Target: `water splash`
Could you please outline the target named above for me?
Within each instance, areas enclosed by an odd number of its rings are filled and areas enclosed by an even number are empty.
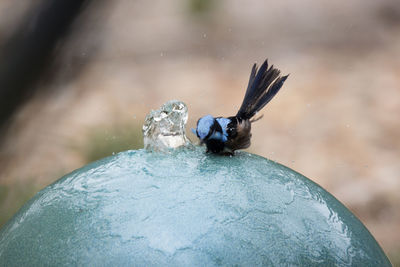
[[[145,149],[153,151],[166,151],[183,146],[191,146],[190,140],[186,137],[185,128],[188,117],[188,110],[186,104],[180,101],[174,100],[166,102],[159,110],[153,110],[147,115],[143,126],[144,144]]]

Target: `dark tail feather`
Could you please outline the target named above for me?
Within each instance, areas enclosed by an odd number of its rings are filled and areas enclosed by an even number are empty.
[[[276,94],[280,89],[289,75],[280,77],[280,71],[274,68],[273,65],[268,68],[268,60],[265,61],[257,72],[257,65],[254,63],[251,73],[247,90],[242,104],[236,116],[245,119],[249,119],[252,117],[268,103]]]

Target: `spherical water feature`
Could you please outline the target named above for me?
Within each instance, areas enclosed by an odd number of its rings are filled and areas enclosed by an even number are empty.
[[[183,148],[167,153],[156,153],[143,150],[127,151],[88,165],[69,174],[41,191],[20,210],[0,231],[0,266],[34,266],[38,265],[67,266],[76,265],[105,266],[234,266],[255,266],[259,265],[276,266],[300,265],[305,266],[390,266],[388,259],[370,233],[354,215],[331,195],[310,180],[290,169],[267,159],[240,151],[235,157],[218,156],[206,154],[202,148]]]

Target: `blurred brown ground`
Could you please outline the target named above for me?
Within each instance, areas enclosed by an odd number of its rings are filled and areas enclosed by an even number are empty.
[[[8,187],[34,184],[34,192],[61,176],[87,163],[87,146],[100,146],[119,138],[111,129],[128,125],[138,134],[146,113],[172,99],[183,100],[189,107],[189,128],[194,126],[198,117],[207,114],[227,116],[235,114],[242,100],[252,64],[267,58],[285,74],[291,73],[280,94],[263,110],[264,118],[254,125],[251,151],[286,165],[303,174],[324,187],[354,212],[366,225],[394,262],[400,262],[400,119],[400,2],[393,0],[375,0],[333,1],[321,0],[289,1],[208,1],[199,5],[198,1],[171,0],[145,1],[118,0],[93,3],[74,26],[73,32],[56,54],[60,63],[51,78],[40,84],[51,89],[35,95],[16,115],[0,150],[1,160],[0,184]],[[26,0],[17,5],[12,0],[0,0],[0,41],[6,37],[18,17],[28,5]],[[0,207],[5,210],[13,201],[12,194],[8,193]],[[103,134],[91,144],[93,130]],[[125,149],[133,148],[141,141],[134,140]]]

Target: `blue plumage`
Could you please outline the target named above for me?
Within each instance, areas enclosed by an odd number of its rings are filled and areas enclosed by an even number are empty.
[[[233,154],[234,150],[246,148],[250,146],[251,130],[251,122],[255,122],[251,118],[267,104],[276,94],[280,89],[288,76],[280,77],[280,71],[272,66],[268,67],[268,62],[266,59],[257,72],[257,65],[254,63],[251,73],[248,86],[246,92],[243,102],[236,116],[226,118],[222,117],[214,117],[210,115],[206,115],[198,120],[196,130],[192,129],[193,133],[197,135],[201,142],[206,144],[207,150],[216,153]]]
[[[205,137],[209,134],[211,126],[214,124],[214,117],[210,115],[207,115],[199,119],[197,126],[196,132],[200,139],[205,139]]]
[[[221,139],[224,143],[225,142],[228,140],[228,132],[227,134],[228,124],[232,122],[231,121],[230,119],[226,118],[218,117],[220,118],[216,118],[217,123],[221,126],[222,130],[222,135]]]

